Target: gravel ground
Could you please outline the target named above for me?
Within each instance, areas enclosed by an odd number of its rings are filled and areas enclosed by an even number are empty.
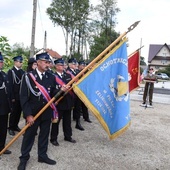
[[[170,170],[170,129],[169,131],[170,123],[170,105],[155,103],[153,108],[144,108],[139,106],[141,102],[137,101],[131,101],[131,116],[132,120],[131,125],[127,131],[119,137],[113,140],[110,140],[96,118],[91,113],[90,117],[93,123],[88,123],[81,120],[82,124],[86,131],[80,131],[74,128],[76,122],[72,122],[73,132],[73,138],[77,140],[76,145],[63,140],[62,128],[60,128],[59,142],[60,146],[58,147],[53,146],[49,143],[48,155],[57,161],[57,165],[49,165],[37,162],[37,137],[34,146],[31,152],[31,157],[27,165],[27,169],[32,170],[71,170],[121,170]],[[17,169],[20,153],[20,148],[22,137],[20,137],[9,149],[12,151],[12,155],[2,155],[0,162],[0,170],[12,170]],[[21,120],[20,127],[24,126],[24,120]],[[13,138],[8,135],[7,142],[8,142]]]

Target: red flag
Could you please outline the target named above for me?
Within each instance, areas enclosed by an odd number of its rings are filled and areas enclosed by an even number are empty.
[[[128,61],[128,65],[129,81],[129,92],[133,91],[134,90],[139,87],[140,75],[140,66],[139,68],[140,59],[139,50],[137,50],[137,51],[130,56],[129,55]]]

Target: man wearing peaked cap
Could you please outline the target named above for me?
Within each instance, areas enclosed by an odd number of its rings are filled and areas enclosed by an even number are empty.
[[[61,58],[54,60],[54,61],[55,66],[57,64],[63,64],[64,66],[64,60]]]
[[[76,58],[72,58],[68,60],[68,63],[71,63],[76,64],[77,62]]]
[[[86,64],[84,60],[78,62],[80,66],[81,65],[84,65],[85,67]]]
[[[12,60],[17,61],[22,63],[23,59],[23,57],[21,56],[16,56],[12,58],[14,59]]]
[[[0,152],[5,146],[7,133],[8,119],[8,115],[10,111],[9,99],[10,95],[9,85],[9,81],[8,81],[6,73],[2,71],[3,67],[3,57],[0,51]],[[5,154],[9,154],[12,152],[8,150],[7,150],[3,153]]]
[[[34,122],[34,116],[49,102],[51,98],[59,92],[62,96],[67,89],[63,88],[56,88],[56,83],[54,75],[48,72],[49,63],[50,56],[46,53],[36,54],[37,64],[37,68],[31,72],[23,75],[20,91],[20,96],[21,104],[23,111],[23,115],[30,127],[26,129],[23,138],[21,147],[21,151],[20,162],[18,168],[20,170],[26,169],[27,162],[30,157],[30,153],[34,143],[36,132],[39,127],[38,140],[38,148],[37,146],[38,154],[38,162],[42,162],[51,165],[55,165],[57,162],[49,158],[47,153],[48,147],[48,140],[51,124],[51,119],[56,119],[56,110],[55,105],[51,105],[43,111],[43,113]]]
[[[53,145],[58,146],[59,144],[57,140],[59,132],[59,124],[62,119],[63,126],[64,138],[64,140],[72,143],[76,143],[77,142],[73,139],[72,138],[71,117],[71,111],[73,107],[74,104],[73,99],[74,95],[72,91],[69,91],[60,102],[56,105],[59,115],[59,119],[57,123],[53,123],[51,128],[51,132],[50,141]],[[66,86],[67,83],[72,79],[70,74],[67,73],[63,70],[65,70],[64,65],[64,60],[61,58],[54,61],[55,65],[55,72],[54,74],[56,78],[56,85],[58,88],[62,86]]]
[[[54,62],[51,56],[50,59],[48,66],[48,71],[47,69],[48,72],[53,74]]]
[[[42,60],[49,61],[50,63],[51,60],[49,54],[46,52],[42,53],[36,55],[36,60]]]
[[[84,69],[86,65],[85,61],[83,60],[78,62],[79,66],[78,64],[78,70],[80,71]]]
[[[79,130],[83,131],[84,129],[81,124],[80,121],[81,105],[81,101],[77,95],[75,93],[74,96],[74,103],[73,116],[73,120],[76,120],[76,124],[75,128],[79,129]],[[78,63],[76,59],[74,58],[72,58],[68,60],[68,64],[67,73],[69,73],[73,79],[78,73],[79,73],[77,69],[77,65],[76,64]]]
[[[12,111],[9,118],[9,124],[8,131],[9,129],[9,134],[13,136],[15,135],[15,132],[13,131],[20,131],[20,128],[18,126],[20,119],[22,108],[21,108],[19,95],[21,79],[22,79],[22,74],[23,76],[24,72],[22,69],[22,65],[23,57],[21,56],[15,56],[17,57],[13,57],[14,63],[14,64],[13,68],[9,70],[7,74],[8,74],[9,83],[12,90],[11,97],[12,107]]]
[[[55,66],[57,64],[63,64],[64,66],[64,71],[66,71],[67,67],[67,65],[64,59],[60,58],[58,60],[57,58],[54,62]]]
[[[36,55],[37,65],[42,65],[40,66],[44,67],[46,68],[42,68],[45,69],[45,71],[46,71],[50,73],[49,69],[51,60],[49,54],[46,52],[42,53]],[[44,71],[44,70],[40,70],[43,71]],[[39,68],[41,69],[41,67]]]
[[[81,102],[81,108],[84,120],[87,122],[91,123],[92,122],[89,117],[88,109],[82,101]],[[84,60],[83,61],[79,61],[79,64],[78,69],[80,73],[86,66],[86,64]]]

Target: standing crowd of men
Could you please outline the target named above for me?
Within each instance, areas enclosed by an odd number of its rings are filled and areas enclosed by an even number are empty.
[[[53,65],[49,54],[45,52],[46,53],[37,54],[36,58],[30,58],[28,61],[28,66],[26,71],[22,70],[23,56],[17,56],[13,58],[14,66],[6,73],[2,71],[4,62],[2,54],[0,52],[0,152],[5,147],[7,132],[8,131],[10,136],[15,136],[16,132],[20,132],[21,130],[19,126],[20,118],[22,112],[25,121],[29,126],[24,133],[21,148],[20,162],[18,166],[18,170],[25,170],[28,161],[30,157],[30,152],[34,143],[36,135],[38,135],[38,162],[45,163],[52,165],[56,165],[56,161],[49,158],[47,154],[48,144],[49,139],[54,146],[59,146],[58,140],[59,128],[59,123],[62,121],[64,140],[72,143],[76,143],[76,140],[72,138],[72,128],[71,123],[72,117],[76,122],[76,128],[82,131],[84,130],[80,121],[81,113],[85,121],[91,123],[89,116],[88,109],[75,93],[71,89],[67,84],[84,68],[86,63],[83,60],[78,63],[76,59],[72,58],[68,60],[68,66],[66,66],[66,62],[61,58],[55,60]],[[58,103],[51,103],[49,107],[34,121],[34,117],[54,96],[56,102],[58,98],[63,97]],[[6,150],[3,154],[11,154],[11,150]],[[54,121],[57,119],[58,117],[58,121]],[[54,69],[50,68],[54,67]]]

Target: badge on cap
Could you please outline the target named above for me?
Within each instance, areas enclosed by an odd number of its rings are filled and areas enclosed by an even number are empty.
[[[41,53],[36,55],[36,60],[40,60],[51,61],[49,54],[46,52],[45,53]]]

